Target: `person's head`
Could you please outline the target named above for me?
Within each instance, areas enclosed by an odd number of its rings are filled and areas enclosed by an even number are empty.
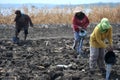
[[[107,30],[111,27],[111,26],[108,19],[106,18],[102,18],[100,23],[99,24],[100,31],[103,33],[108,31]]]
[[[82,7],[76,7],[73,12],[75,17],[79,19],[80,20],[82,20],[85,16],[84,11]]]
[[[79,13],[78,11],[75,15],[75,17],[76,17],[80,20],[82,20],[85,16],[85,15],[81,10]]]
[[[20,10],[16,10],[15,13],[17,16],[21,16],[21,11]]]

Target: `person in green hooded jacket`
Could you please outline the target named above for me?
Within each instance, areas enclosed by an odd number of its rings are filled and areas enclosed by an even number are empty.
[[[96,26],[90,36],[90,56],[89,61],[90,61],[89,65],[91,73],[92,71],[93,73],[96,66],[97,63],[99,70],[104,72],[105,70],[104,58],[105,50],[106,48],[108,51],[112,51],[113,50],[112,45],[112,26],[110,24],[108,19],[107,18],[103,18],[100,23]],[[107,45],[106,40],[108,40],[108,44]]]

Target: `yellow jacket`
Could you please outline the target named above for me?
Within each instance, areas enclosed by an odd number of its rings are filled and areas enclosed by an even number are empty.
[[[94,30],[90,36],[90,45],[91,47],[100,48],[106,48],[107,46],[105,43],[106,38],[111,46],[112,46],[112,27],[109,28],[107,32],[103,33],[101,33],[97,25]]]

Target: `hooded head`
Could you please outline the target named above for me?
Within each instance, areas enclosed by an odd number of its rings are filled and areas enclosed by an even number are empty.
[[[75,17],[76,17],[80,20],[82,20],[85,16],[83,9],[80,7],[76,7],[74,10]]]
[[[15,13],[17,16],[21,16],[21,11],[20,10],[16,10]]]
[[[75,14],[75,18],[76,17],[80,20],[82,20],[85,16],[86,15],[82,12],[79,12]]]
[[[108,19],[107,18],[103,18],[99,24],[98,25],[99,28],[102,33],[106,32],[111,26]]]

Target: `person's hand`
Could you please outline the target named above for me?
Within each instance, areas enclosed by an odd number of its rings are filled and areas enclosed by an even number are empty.
[[[79,30],[81,30],[83,28],[80,26],[78,26]]]
[[[113,47],[112,46],[108,46],[106,49],[109,51],[113,51]]]

